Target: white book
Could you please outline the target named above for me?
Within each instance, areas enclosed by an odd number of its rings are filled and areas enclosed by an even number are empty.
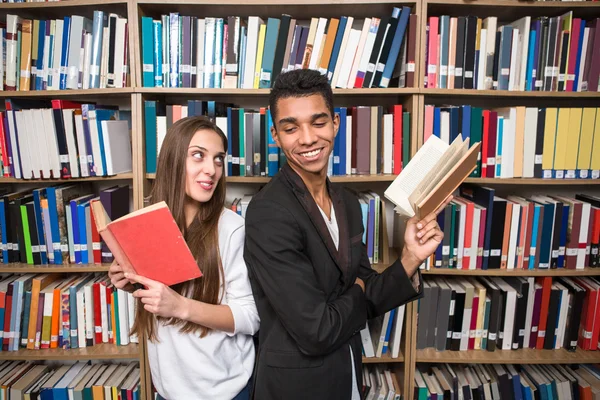
[[[107,175],[113,175],[132,171],[132,157],[130,141],[130,133],[127,120],[106,120],[102,122],[102,133],[104,144],[107,169]]]
[[[101,325],[102,343],[108,343],[109,339],[108,322],[106,290],[107,285],[106,281],[101,281],[99,285],[100,285],[100,292],[101,314]]]
[[[127,298],[127,303],[129,323],[129,326],[132,327],[135,321],[136,309],[136,303],[135,298],[134,298],[132,293],[126,292]],[[129,338],[131,343],[137,343],[139,342],[138,338],[136,334],[132,333]]]
[[[75,130],[73,114],[74,114],[74,109],[62,109],[63,119],[68,153],[69,161],[71,172],[71,177],[76,178],[80,177],[79,168],[79,162],[77,158],[77,150],[75,137]]]
[[[48,90],[60,90],[60,80],[61,60],[63,48],[62,47],[62,39],[63,35],[64,23],[63,19],[58,19],[55,21],[56,25],[55,28],[54,43],[52,55],[52,59],[51,76],[49,79]]]
[[[33,170],[33,177],[37,179],[41,178],[44,164],[42,160],[44,157],[42,153],[46,151],[41,145],[40,140],[37,139],[38,133],[35,120],[36,116],[36,112],[35,108],[30,110],[23,110],[23,119],[25,124],[28,137],[29,146],[28,150],[30,155],[31,162],[31,166]]]
[[[343,38],[334,70],[328,72],[328,78],[334,85],[337,80],[342,68],[342,63],[345,56],[347,46],[354,21],[354,17],[348,17],[344,32]]]
[[[108,59],[110,39],[110,27],[112,22],[111,15],[108,20],[109,21],[109,25],[103,28],[102,43],[101,53],[100,68],[100,81],[99,88],[105,88],[109,87],[108,82],[109,81],[108,70]],[[110,87],[114,87],[114,73],[111,77],[111,85]]]
[[[587,239],[589,228],[589,223],[591,208],[591,204],[583,201],[581,220],[581,226],[579,240],[580,245],[577,254],[577,260],[576,269],[584,269],[585,265],[586,247],[581,245],[587,243]]]
[[[265,23],[261,18],[254,16],[250,16],[248,19],[248,27],[247,36],[246,55],[243,88],[246,89],[253,89],[254,85],[255,69],[258,45],[258,40],[260,25]]]
[[[352,116],[347,114],[346,121],[346,171],[347,175],[353,174],[352,169],[351,162],[352,156],[351,158],[352,150]]]
[[[563,347],[564,339],[567,317],[568,308],[569,304],[569,293],[566,287],[561,284],[560,282],[556,282],[555,285],[561,292],[560,304],[559,319],[556,330],[556,338],[555,349],[560,349]]]
[[[97,176],[106,176],[106,171],[104,171],[102,160],[102,155],[100,145],[100,136],[98,131],[97,118],[97,114],[95,109],[88,109],[88,119],[89,133],[91,140],[92,153],[94,162],[94,171]]]
[[[588,91],[587,85],[587,81],[583,82],[584,71],[586,60],[589,37],[590,28],[586,27],[584,30],[584,34],[582,43],[581,47],[583,51],[582,50],[581,55],[580,68],[578,73],[579,81],[575,83],[577,84],[577,92]]]
[[[396,310],[394,318],[394,323],[391,334],[390,338],[391,358],[398,358],[400,353],[400,347],[402,336],[404,319],[405,309],[405,305],[400,305]]]
[[[20,151],[21,166],[23,179],[30,179],[34,177],[33,170],[32,147],[29,140],[29,131],[27,128],[27,119],[24,113],[26,110],[14,112],[16,123],[15,125],[18,132],[18,143]]]
[[[502,145],[501,178],[514,178],[514,156],[516,129],[516,108],[512,106],[512,108],[499,111],[498,115],[502,114],[504,116],[504,120],[502,138]]]
[[[481,29],[480,44],[479,53],[479,57],[477,69],[477,78],[476,89],[483,90],[485,85],[485,77],[486,65],[487,57],[485,56],[485,52],[487,48],[487,29]]]
[[[517,46],[516,52],[512,53],[518,55],[515,60],[515,69],[512,68],[512,61],[511,64],[511,76],[515,74],[515,86],[513,90],[525,91],[525,84],[527,68],[527,61],[529,45],[530,28],[531,18],[529,15],[509,24],[514,28],[514,32],[518,31]],[[513,32],[513,46],[515,42],[515,35]]]
[[[440,114],[440,139],[445,143],[449,145],[450,143],[450,113],[447,111],[441,111]]]
[[[88,283],[84,287],[84,302],[86,311],[85,316],[85,325],[84,336],[86,341],[93,341],[95,336],[94,333],[94,317],[93,313],[94,307],[93,291],[92,284],[93,286],[93,281]]]
[[[325,18],[319,18],[315,37],[314,42],[313,49],[309,64],[309,69],[318,70],[318,63],[320,60],[321,51],[324,44],[323,38],[325,34],[325,29],[327,25],[328,20]]]
[[[115,332],[120,335],[120,345],[125,345],[129,344],[129,336],[130,328],[129,324],[128,307],[126,307],[127,301],[127,292],[117,289],[117,293],[119,306],[118,308],[119,328],[119,332]]]
[[[196,50],[196,88],[203,88],[204,78],[204,48],[205,26],[205,19],[199,18],[196,23],[197,26],[196,31],[197,35],[196,36],[197,49]]]
[[[349,74],[348,79],[344,87],[347,88],[353,88],[355,82],[359,67],[360,61],[361,61],[367,39],[372,22],[372,18],[365,18],[362,30],[359,39],[358,45],[353,61],[351,70]]]
[[[518,82],[519,72],[517,69],[518,62],[517,60],[521,57],[517,57],[519,48],[518,49],[519,35],[519,29],[513,27],[510,64],[510,69],[508,89],[512,91],[519,90],[518,86]],[[527,55],[523,55],[524,59]]]
[[[374,50],[374,44],[378,30],[380,27],[380,22],[381,22],[379,18],[372,18],[371,23],[363,51],[360,59],[357,76],[360,73],[363,77],[363,79],[369,65],[370,56]],[[349,85],[350,88],[355,87],[354,84],[356,82],[352,82],[352,85]],[[379,52],[379,49],[375,50]]]
[[[384,137],[383,154],[383,174],[392,174],[393,156],[393,114],[384,114],[383,123],[383,133]]]
[[[83,69],[82,80],[83,78],[82,85],[82,89],[90,89],[90,72],[92,60],[92,43],[93,37],[92,33],[85,33],[84,50]]]
[[[50,159],[51,155],[51,143],[48,143],[47,139],[46,128],[44,125],[44,117],[43,115],[45,110],[39,109],[30,110],[32,117],[30,122],[34,133],[34,141],[37,152],[38,160],[37,166],[40,170],[44,178],[48,179],[51,175],[51,163]]]
[[[6,75],[5,82],[6,86],[16,88],[18,79],[20,75],[20,66],[17,66],[17,56],[19,51],[18,47],[19,47],[17,39],[18,32],[17,27],[21,24],[21,20],[17,15],[6,14],[6,36],[12,35],[13,39],[6,39],[6,56],[5,63],[6,67],[5,71]]]
[[[157,116],[157,154],[160,154],[161,147],[167,132],[167,117],[165,116]]]
[[[85,316],[86,312],[85,307],[85,297],[84,286],[78,290],[76,294],[77,314],[77,327],[71,327],[70,326],[71,330],[76,330],[77,333],[78,345],[79,348],[85,348],[86,346]],[[87,312],[92,313],[91,310]]]
[[[87,24],[87,19],[81,16],[75,15],[71,17],[71,18],[68,48],[68,59],[67,76],[66,89],[78,89],[79,82],[80,62],[82,55],[81,49],[83,33]],[[91,21],[90,24],[90,29],[87,31],[91,31]]]
[[[468,349],[468,345],[470,334],[470,326],[472,313],[473,309],[473,305],[475,293],[475,289],[473,285],[468,280],[464,280],[460,283],[464,286],[465,292],[465,304],[463,314],[461,335],[460,342],[460,351],[465,351]]]
[[[20,164],[21,164],[20,160],[21,158],[19,154],[16,135],[16,130],[15,111],[6,111],[8,123],[8,129],[10,137],[10,144],[12,152],[12,156],[10,159],[11,166],[13,167],[13,171],[15,178],[20,179],[23,177]]]
[[[535,277],[528,277],[526,278],[522,277],[521,280],[526,280],[528,284],[527,303],[528,305],[526,313],[525,327],[524,344],[524,349],[529,347],[531,331],[532,327],[533,311],[533,306],[535,299]]]
[[[493,61],[495,52],[495,48],[497,27],[497,17],[489,17],[483,20],[483,28],[485,28],[487,36],[486,41],[486,48],[484,54],[486,58],[486,66],[484,84],[484,89],[489,90],[493,88]]]
[[[538,111],[537,107],[527,107],[525,113],[525,129],[523,153],[523,169],[522,174],[523,178],[534,178],[535,153],[537,134],[537,127]]]
[[[90,176],[89,171],[89,167],[87,158],[86,145],[83,122],[83,118],[81,112],[77,113],[74,113],[75,130],[76,134],[79,159],[79,164],[82,177],[86,177]]]
[[[519,223],[521,216],[521,207],[518,203],[510,202],[507,205],[512,206],[511,223],[511,227],[509,239],[507,266],[507,270],[515,269],[516,265],[517,247],[517,241],[519,234]]]
[[[42,85],[46,84],[46,88],[48,82],[49,70],[51,63],[52,53],[51,55],[50,40],[52,35],[53,37],[55,30],[55,21],[53,20],[45,22],[50,24],[49,34],[45,35],[43,54],[42,63],[43,68],[42,72]]]
[[[44,109],[42,112],[43,125],[46,137],[47,151],[49,159],[49,163],[53,178],[57,179],[60,178],[60,172],[61,168],[60,155],[58,148],[55,124],[53,110],[51,109]]]
[[[340,70],[338,73],[337,79],[332,82],[337,82],[336,87],[342,88],[346,88],[352,67],[353,62],[357,51],[359,40],[361,35],[361,31],[357,29],[351,29],[345,51],[343,60],[340,66]],[[335,80],[335,74],[334,77]]]
[[[123,88],[125,83],[124,79],[126,72],[125,48],[125,42],[127,23],[127,19],[118,17],[117,19],[116,28],[115,38],[116,37],[115,43],[114,56],[114,72],[115,76],[114,81],[114,88]]]
[[[476,206],[475,205],[473,214],[472,231],[472,237],[470,253],[470,263],[467,267],[471,270],[475,270],[476,268],[478,251],[481,214],[482,209]]]
[[[506,296],[504,324],[501,331],[502,333],[502,350],[510,350],[519,345],[512,342],[514,326],[516,302],[516,290],[504,280],[500,278],[496,278],[494,281],[502,291],[506,292]]]

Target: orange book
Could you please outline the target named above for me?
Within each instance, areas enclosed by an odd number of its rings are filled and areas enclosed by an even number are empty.
[[[161,282],[169,286],[197,278],[203,276],[189,248],[166,203],[162,202],[143,208],[111,222],[100,201],[95,200],[91,202],[98,231],[118,262],[125,272],[135,273],[153,280]]]
[[[540,318],[538,328],[538,333],[536,345],[536,349],[543,350],[544,346],[548,313],[548,310],[552,285],[552,277],[545,277],[541,278],[537,278],[537,282],[541,284],[542,288],[542,296],[540,312]]]

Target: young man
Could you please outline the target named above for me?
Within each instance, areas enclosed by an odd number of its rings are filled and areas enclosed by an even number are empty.
[[[252,199],[246,214],[246,234],[244,255],[261,323],[258,352],[254,378],[254,395],[258,400],[303,399],[360,399],[359,389],[362,385],[361,343],[360,332],[366,321],[421,296],[421,279],[417,266],[434,251],[443,238],[434,213],[419,221],[412,219],[407,222],[404,247],[400,259],[380,274],[371,269],[366,250],[362,242],[363,230],[361,209],[357,198],[344,189],[332,185],[327,178],[327,166],[339,125],[339,116],[334,113],[332,90],[326,78],[316,71],[303,69],[280,74],[270,94],[270,107],[273,120],[272,136],[287,158],[287,165]]]

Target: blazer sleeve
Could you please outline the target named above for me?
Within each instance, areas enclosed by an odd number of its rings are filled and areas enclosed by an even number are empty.
[[[304,251],[303,233],[293,215],[279,204],[265,200],[253,201],[247,211],[246,218],[245,258],[251,273],[251,279],[255,279],[267,298],[270,305],[288,333],[296,343],[302,353],[311,356],[327,355],[348,341],[354,334],[365,326],[367,314],[365,296],[359,285],[353,285],[344,293],[332,301],[328,301],[325,294],[320,288],[313,271],[315,267]]]

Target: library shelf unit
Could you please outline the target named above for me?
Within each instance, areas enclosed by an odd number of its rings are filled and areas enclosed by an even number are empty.
[[[16,14],[29,18],[56,18],[74,14],[91,17],[96,9],[118,13],[128,19],[129,49],[129,87],[121,88],[53,91],[0,91],[0,98],[18,98],[61,99],[115,103],[131,109],[133,172],[116,176],[52,180],[19,180],[0,177],[0,185],[76,183],[126,180],[133,188],[133,209],[142,208],[156,174],[145,173],[144,99],[163,100],[171,104],[180,104],[190,99],[267,104],[269,89],[213,89],[142,87],[141,38],[141,16],[157,17],[173,12],[202,17],[250,16],[257,15],[264,19],[289,14],[304,24],[312,17],[337,17],[347,15],[360,19],[367,17],[388,15],[393,7],[408,6],[417,16],[415,74],[415,86],[406,88],[368,89],[334,89],[336,106],[367,104],[400,104],[411,113],[410,151],[413,155],[422,144],[425,104],[442,104],[456,105],[474,103],[488,107],[542,104],[546,106],[559,105],[600,106],[600,92],[532,92],[425,88],[423,82],[425,63],[425,36],[428,17],[445,14],[486,16],[497,15],[500,23],[514,20],[526,15],[536,16],[555,16],[572,9],[576,17],[600,17],[600,2],[548,2],[505,0],[411,0],[405,1],[383,0],[305,0],[291,4],[284,0],[221,0],[216,4],[211,0],[66,0],[56,2],[34,3],[0,3],[0,17],[5,19],[7,14]],[[526,362],[553,363],[600,362],[600,353],[579,350],[571,353],[563,350],[543,351],[529,350],[484,352],[416,351],[417,303],[406,305],[404,329],[400,357],[363,358],[363,362],[392,364],[406,400],[413,392],[414,371],[418,363],[444,362],[489,363],[522,363]],[[8,352],[0,352],[0,359],[37,360],[139,359],[141,371],[141,398],[150,400],[151,383],[144,341],[140,339],[140,343],[126,346],[101,345],[83,349],[64,350],[60,349]],[[594,190],[600,189],[600,180],[504,179],[469,178],[468,182],[491,186],[509,187],[514,192],[527,188],[538,190],[584,190],[588,184]],[[583,270],[444,270],[422,271],[425,280],[432,275],[459,276],[599,276],[600,269],[587,268]],[[106,272],[108,265],[31,266],[24,264],[0,265],[1,273],[61,273]],[[393,181],[395,175],[332,176],[331,181],[346,185],[371,185],[380,191]],[[233,190],[248,184],[266,184],[270,177],[228,177],[227,182]],[[377,264],[372,267],[381,272],[389,265]]]

